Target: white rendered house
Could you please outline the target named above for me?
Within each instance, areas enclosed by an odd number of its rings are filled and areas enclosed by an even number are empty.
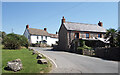
[[[41,29],[29,28],[29,25],[26,25],[26,27],[25,31],[23,35],[27,38],[30,44],[42,43],[46,43],[48,45],[52,46],[52,44],[56,44],[56,43],[58,40],[58,34],[51,34],[47,32],[47,28],[44,28],[44,30]]]

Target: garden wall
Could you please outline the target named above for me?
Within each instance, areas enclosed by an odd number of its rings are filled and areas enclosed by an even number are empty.
[[[98,57],[105,59],[114,60],[120,60],[120,48],[96,48],[95,51],[95,56]]]

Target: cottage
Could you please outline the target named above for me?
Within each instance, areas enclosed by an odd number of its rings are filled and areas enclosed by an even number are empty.
[[[96,24],[88,24],[80,23],[70,22],[66,22],[64,17],[63,15],[62,21],[61,28],[60,26],[59,33],[59,48],[63,50],[67,50],[70,49],[72,41],[75,39],[79,39],[90,40],[99,40],[103,42],[105,42],[104,38],[106,31],[105,27],[104,29],[103,27],[103,23],[99,21],[98,25]]]
[[[41,29],[29,28],[29,25],[26,25],[26,28],[23,35],[27,38],[30,44],[37,44],[35,43],[43,44],[41,43],[46,44],[48,44],[46,45],[52,46],[52,44],[56,44],[56,43],[58,40],[58,34],[51,34],[47,32],[47,28],[44,28],[44,30]]]

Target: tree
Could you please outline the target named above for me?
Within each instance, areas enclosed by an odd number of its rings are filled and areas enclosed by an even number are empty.
[[[7,35],[6,34],[3,30],[2,35],[2,39],[5,39],[3,38]]]
[[[117,42],[119,43],[117,43],[120,48],[120,31],[118,31],[117,38]]]
[[[0,30],[0,37],[2,41],[2,45],[4,42],[3,40],[6,35],[7,34],[3,31],[2,33]]]
[[[108,42],[109,40],[110,42],[110,46],[112,47],[116,47],[117,45],[117,30],[111,28],[107,30],[105,38],[109,38]]]

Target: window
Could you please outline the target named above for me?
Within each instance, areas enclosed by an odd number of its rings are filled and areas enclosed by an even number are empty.
[[[41,41],[38,42],[41,44]]]
[[[37,41],[36,41],[37,43],[39,42]]]
[[[43,36],[41,36],[41,40],[43,40]]]
[[[75,33],[75,38],[79,38],[79,33]]]
[[[45,36],[46,41],[47,40],[47,36]]]
[[[98,34],[98,38],[102,38],[102,34]]]
[[[39,39],[38,35],[37,38],[38,39]]]
[[[87,33],[86,34],[86,38],[89,38],[89,35],[91,34]]]

